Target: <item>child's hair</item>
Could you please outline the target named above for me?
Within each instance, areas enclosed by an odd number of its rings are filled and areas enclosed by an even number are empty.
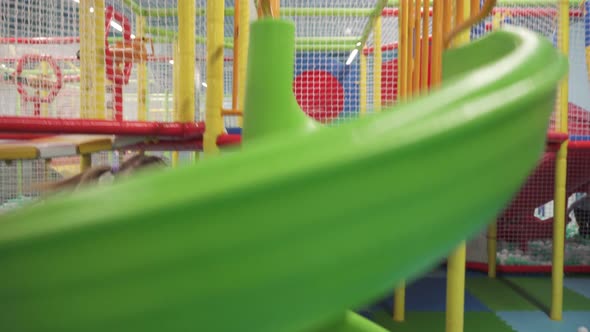
[[[155,156],[144,155],[143,153],[139,153],[123,162],[119,167],[115,167],[104,165],[92,167],[72,177],[56,182],[43,184],[37,187],[38,190],[47,192],[49,191],[75,190],[83,186],[92,185],[98,183],[99,179],[105,174],[110,173],[116,178],[122,176],[126,176],[149,167],[156,166],[165,166],[166,164],[162,158]]]

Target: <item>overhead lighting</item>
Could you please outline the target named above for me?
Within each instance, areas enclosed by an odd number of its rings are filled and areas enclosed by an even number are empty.
[[[72,0],[73,2],[78,3],[79,3],[79,0]]]
[[[94,7],[90,7],[89,9],[90,13],[94,13]]]
[[[358,49],[354,49],[351,53],[349,57],[346,62],[346,65],[350,65],[354,60],[358,54],[359,52],[359,50]]]
[[[202,82],[202,86],[206,88],[208,87],[208,86],[206,82]]]
[[[172,66],[174,64],[174,60],[169,60],[169,62]]]
[[[359,47],[362,45],[360,41],[356,43],[356,46]]]
[[[130,37],[132,39],[136,39],[136,36],[133,34],[131,34]]]
[[[123,29],[121,25],[113,21],[110,22],[111,27],[112,27],[117,30],[121,32],[123,31]]]

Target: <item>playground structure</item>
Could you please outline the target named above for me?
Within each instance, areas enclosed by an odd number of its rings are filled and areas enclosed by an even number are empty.
[[[3,38],[0,48],[18,50],[15,54],[2,55],[1,62],[8,68],[0,95],[4,104],[10,105],[0,121],[0,130],[8,146],[38,146],[46,138],[33,135],[107,134],[111,143],[92,150],[80,150],[78,142],[67,141],[74,151],[46,155],[46,146],[39,147],[33,156],[2,159],[20,159],[5,167],[12,169],[8,177],[21,183],[10,187],[22,192],[23,184],[66,176],[52,170],[78,163],[88,165],[88,158],[93,156],[92,163],[109,162],[119,157],[112,150],[173,151],[169,158],[178,160],[176,151],[204,151],[205,155],[217,155],[218,145],[239,143],[244,103],[249,13],[248,2],[237,1],[233,7],[210,1],[175,9],[164,1],[151,1],[149,9],[128,1],[81,1],[77,9],[80,13],[80,36],[19,36]],[[373,15],[376,3],[345,1],[322,8],[299,8],[288,1],[281,1],[280,16],[295,21],[295,67],[292,87],[297,102],[308,116],[325,124],[336,127],[353,119],[375,113],[401,100],[410,100],[432,86],[438,86],[442,77],[438,58],[431,56],[441,52],[442,44],[436,51],[432,39],[435,9],[423,2],[430,19],[418,14],[421,5],[407,1],[391,4],[379,10],[380,16]],[[553,41],[558,29],[557,6],[553,4],[531,5],[514,4],[501,2],[484,22],[472,27],[470,34],[475,39],[505,24],[524,26],[543,33]],[[543,185],[543,190],[524,189],[512,205],[523,216],[534,216],[534,209],[552,199],[554,173],[550,172],[558,146],[567,137],[559,132],[560,118],[554,116],[550,129],[548,153],[536,172],[543,180],[528,180]],[[553,236],[553,223],[547,221],[538,227],[527,220],[517,223],[518,229],[503,226],[513,223],[512,207],[498,218],[497,239],[517,244],[522,251],[531,247],[526,243],[540,233],[544,240]],[[580,162],[572,169],[582,178],[567,194],[579,192],[585,180],[584,143],[575,143],[581,152],[567,157]],[[568,123],[579,131],[577,141],[583,141],[585,112],[573,103],[569,115],[581,119]],[[569,15],[573,24],[583,22],[584,10],[573,4]],[[410,39],[408,31],[421,27],[419,39]],[[423,51],[417,59],[408,50],[419,46]],[[582,261],[572,270],[584,270],[589,264]],[[24,150],[4,148],[5,156]],[[403,300],[403,282],[396,293]],[[480,262],[470,262],[472,267],[481,268]],[[448,23],[444,32],[449,33],[452,26]],[[83,154],[81,158],[70,158],[74,154]],[[174,17],[178,17],[178,27],[174,26]],[[329,18],[328,28],[321,28]],[[193,27],[197,32],[196,38],[191,32]],[[539,195],[532,198],[531,190]],[[79,48],[80,60],[75,57]]]
[[[546,153],[519,193],[488,231],[473,241],[471,245],[473,249],[468,266],[475,269],[488,270],[488,262],[491,263],[490,274],[495,274],[496,270],[506,272],[550,272],[554,266],[553,252],[555,225],[555,211],[563,211],[565,240],[564,267],[565,271],[573,273],[590,271],[590,242],[587,234],[579,232],[587,225],[588,220],[576,220],[574,215],[565,212],[568,206],[588,193],[590,154],[588,140],[590,129],[590,120],[588,93],[588,34],[590,30],[590,19],[586,2],[570,2],[567,22],[570,69],[568,84],[568,99],[561,112],[568,116],[562,117],[554,114],[548,133]],[[497,15],[490,20],[492,25],[509,24],[523,26],[542,34],[557,45],[559,28],[558,9],[554,3],[545,3],[537,5],[530,5],[525,8],[497,8]],[[566,200],[563,207],[553,207],[555,184],[563,181]],[[567,169],[556,173],[556,159],[559,154],[559,150],[567,140]],[[559,176],[565,176],[565,179],[558,181]],[[471,31],[474,35],[480,31]],[[561,127],[561,123],[565,124],[566,128]]]
[[[138,149],[167,154],[174,164],[185,159],[195,159],[194,151],[203,150],[204,114],[200,96],[206,90],[202,85],[206,54],[203,35],[197,37],[195,43],[182,42],[180,49],[198,45],[192,52],[197,61],[190,64],[195,70],[179,70],[191,55],[173,52],[179,35],[186,39],[195,37],[186,29],[180,32],[175,22],[177,11],[158,10],[141,12],[132,3],[95,1],[69,2],[50,1],[42,3],[2,3],[3,11],[16,17],[25,16],[29,22],[4,21],[0,34],[0,55],[1,69],[0,98],[5,106],[2,112],[4,126],[0,140],[7,140],[10,145],[2,149],[2,159],[28,159],[2,166],[2,172],[16,178],[15,185],[3,183],[2,201],[18,198],[28,193],[22,191],[22,183],[40,182],[49,178],[42,172],[29,173],[26,169],[39,169],[28,164],[40,164],[30,158],[42,158],[46,165],[40,168],[51,170],[50,180],[61,176],[52,171],[66,169],[65,177],[80,165],[111,163],[116,159],[124,157],[124,153],[113,153],[108,150],[72,158],[68,153],[51,153],[52,147],[44,147],[34,152],[39,142],[13,142],[14,139],[39,139],[46,145],[61,145],[66,137],[62,134],[89,135],[115,135],[116,147],[121,152]],[[228,134],[216,139],[213,146],[239,143],[239,136]],[[193,92],[195,87],[172,83],[182,77],[183,82],[188,77],[195,82],[199,90],[195,97]],[[63,26],[59,16],[71,17],[73,27]],[[201,13],[198,29],[204,34],[204,19]],[[17,150],[17,145],[30,152],[25,156]],[[196,26],[194,16],[185,25]],[[63,135],[53,143],[50,138],[57,134]],[[155,7],[167,5],[154,2]],[[67,144],[76,145],[75,139]],[[53,9],[46,13],[45,8]]]

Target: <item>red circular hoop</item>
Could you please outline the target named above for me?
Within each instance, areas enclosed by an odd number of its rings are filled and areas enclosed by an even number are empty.
[[[26,54],[21,57],[17,63],[15,74],[18,78],[22,73],[23,69],[26,64],[37,62],[42,62],[44,61],[49,64],[56,77],[56,81],[50,87],[47,95],[42,97],[38,94],[34,95],[29,95],[22,80],[17,80],[16,85],[19,93],[25,102],[40,103],[51,103],[62,88],[63,79],[61,70],[54,58],[49,55],[44,55]]]
[[[105,66],[106,64],[105,72],[108,79],[116,84],[127,84],[129,81],[133,64],[131,61],[125,62],[122,70],[116,68],[108,39],[111,27],[111,21],[114,20],[120,23],[123,35],[123,40],[130,43],[132,41],[131,34],[131,25],[129,21],[122,13],[115,11],[113,7],[110,6],[106,8],[105,15]]]

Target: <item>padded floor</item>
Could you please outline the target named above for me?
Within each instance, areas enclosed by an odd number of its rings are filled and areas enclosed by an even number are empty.
[[[422,332],[427,331],[432,332],[444,331],[445,325],[445,316],[444,312],[408,312],[406,321],[401,323],[393,322],[390,315],[384,311],[380,311],[374,315],[374,321],[390,331],[417,332]],[[465,331],[494,332],[514,332],[508,325],[492,312],[466,312],[464,325]]]
[[[565,278],[564,286],[564,312],[562,321],[552,321],[548,315],[551,298],[551,281],[549,277],[529,276],[524,277],[514,276],[492,279],[482,274],[468,273],[466,281],[465,302],[465,332],[566,332],[575,332],[582,326],[590,328],[590,276]],[[406,321],[401,323],[393,321],[391,317],[393,309],[393,293],[363,310],[363,314],[392,332],[445,331],[446,275],[443,270],[434,271],[423,278],[410,283],[406,289]]]

